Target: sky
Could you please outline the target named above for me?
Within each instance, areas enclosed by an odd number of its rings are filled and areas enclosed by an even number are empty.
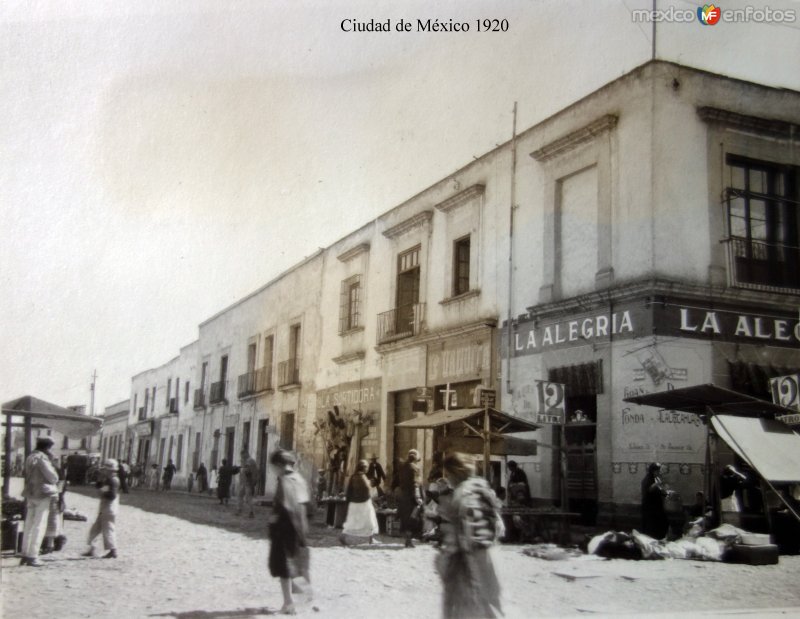
[[[0,402],[28,394],[62,405],[90,405],[90,384],[96,371],[95,413],[130,396],[131,376],[166,363],[197,338],[199,324],[317,250],[332,243],[511,137],[513,103],[518,102],[518,130],[523,130],[652,58],[652,25],[632,21],[631,10],[652,8],[652,0],[265,1],[145,0],[42,1],[6,0],[0,8],[0,310]],[[800,1],[781,0],[767,6],[797,13],[791,23],[659,23],[656,30],[658,58],[773,86],[800,89]],[[344,32],[342,20],[395,24],[401,19],[467,23],[470,32]],[[700,1],[657,0],[658,10],[696,11]],[[506,32],[477,32],[477,19],[507,19]],[[725,10],[765,4],[725,1]]]

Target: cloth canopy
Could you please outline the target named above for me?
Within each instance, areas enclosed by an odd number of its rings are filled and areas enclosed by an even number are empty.
[[[102,424],[102,419],[88,416],[31,396],[22,397],[2,404],[2,414],[11,417],[27,417],[37,420],[39,424],[70,438],[79,439],[95,434],[100,428]]]
[[[400,428],[430,429],[460,421],[481,420],[484,413],[485,408],[466,408],[468,409],[440,410],[428,415],[394,424]],[[490,424],[493,432],[505,434],[537,430],[539,425],[489,407]]]
[[[727,443],[733,451],[753,468],[765,479],[772,483],[793,483],[800,482],[800,436],[785,424],[774,419],[752,418],[729,415],[717,415],[711,418],[712,427],[719,437]]]
[[[627,398],[623,401],[642,405],[646,405],[668,410],[673,410],[697,414],[722,414],[755,417],[791,414],[797,412],[785,407],[711,384],[704,384]]]

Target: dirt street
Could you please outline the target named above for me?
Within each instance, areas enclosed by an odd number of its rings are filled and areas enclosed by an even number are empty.
[[[19,560],[4,552],[2,563],[2,616],[31,619],[172,617],[181,618],[261,617],[276,614],[281,604],[280,585],[267,572],[266,507],[259,507],[254,519],[236,516],[234,504],[224,508],[211,498],[176,493],[166,498],[146,490],[123,496],[118,523],[119,559],[83,558],[84,541],[97,509],[97,499],[70,492],[67,503],[90,517],[88,522],[66,521],[67,546],[62,552],[44,556],[44,568],[18,567]],[[799,557],[782,557],[778,566],[757,567],[689,561],[608,561],[589,556],[553,561],[525,556],[520,546],[503,545],[495,549],[496,565],[503,584],[504,608],[508,617],[653,615],[738,614],[800,616]],[[362,618],[439,618],[441,585],[433,566],[436,550],[427,544],[404,550],[398,538],[381,536],[379,544],[343,548],[336,543],[337,532],[324,527],[321,511],[314,526],[312,557],[313,600],[300,600],[299,617]],[[181,517],[154,511],[158,507]]]

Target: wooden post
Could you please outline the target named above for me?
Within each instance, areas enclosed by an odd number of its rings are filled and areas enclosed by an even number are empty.
[[[11,454],[13,445],[12,428],[12,415],[6,415],[5,422],[5,433],[4,447],[5,451],[3,464],[5,472],[2,483],[2,497],[8,497],[10,490],[10,477],[12,472],[11,461]]]
[[[24,438],[25,442],[24,449],[24,455],[26,461],[27,458],[33,450],[32,439],[32,419],[30,415],[26,415],[24,418]]]
[[[484,451],[483,455],[484,459],[484,476],[488,483],[490,480],[490,448],[491,442],[489,409],[488,400],[484,408],[484,420],[483,427]]]

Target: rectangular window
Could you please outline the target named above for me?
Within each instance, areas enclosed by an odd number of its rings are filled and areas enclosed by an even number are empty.
[[[249,421],[248,422],[244,422],[243,426],[242,441],[242,448],[249,451],[250,433],[250,427],[251,425]]]
[[[149,406],[149,389],[145,389],[144,400],[144,411],[145,415],[147,411]]]
[[[360,326],[360,306],[361,288],[360,275],[359,274],[342,281],[340,292],[340,312],[339,333],[341,334]]]
[[[247,373],[249,374],[253,373],[256,367],[257,344],[254,342],[248,345],[247,352]]]
[[[69,438],[66,436],[63,437],[62,445],[62,449],[68,449],[69,447]]]
[[[153,386],[152,390],[151,405],[151,412],[153,412],[155,408],[156,390],[156,386]]]
[[[280,444],[282,448],[290,450],[294,448],[294,421],[295,417],[294,413],[283,413],[281,421],[281,429]]]
[[[729,155],[727,159],[728,168],[727,207],[730,259],[735,284],[744,286],[795,290],[800,289],[800,218],[798,204],[797,168],[737,157]]]
[[[188,403],[189,399],[190,387],[190,382],[187,380],[184,386],[185,396],[184,394],[184,399],[185,403]]]
[[[179,433],[177,443],[176,466],[176,470],[181,470],[182,463],[183,447],[183,435]]]
[[[166,393],[166,406],[169,407],[170,401],[171,392],[172,384],[172,379],[168,378]]]
[[[300,352],[301,324],[295,324],[290,327],[290,359],[299,360]]]
[[[134,400],[133,413],[136,414],[137,414],[138,394],[134,394]]]
[[[457,296],[465,293],[470,290],[470,236],[465,237],[455,241],[454,245],[453,278],[453,296]]]
[[[220,362],[220,382],[225,383],[227,379],[228,361],[228,355],[222,355]]]

